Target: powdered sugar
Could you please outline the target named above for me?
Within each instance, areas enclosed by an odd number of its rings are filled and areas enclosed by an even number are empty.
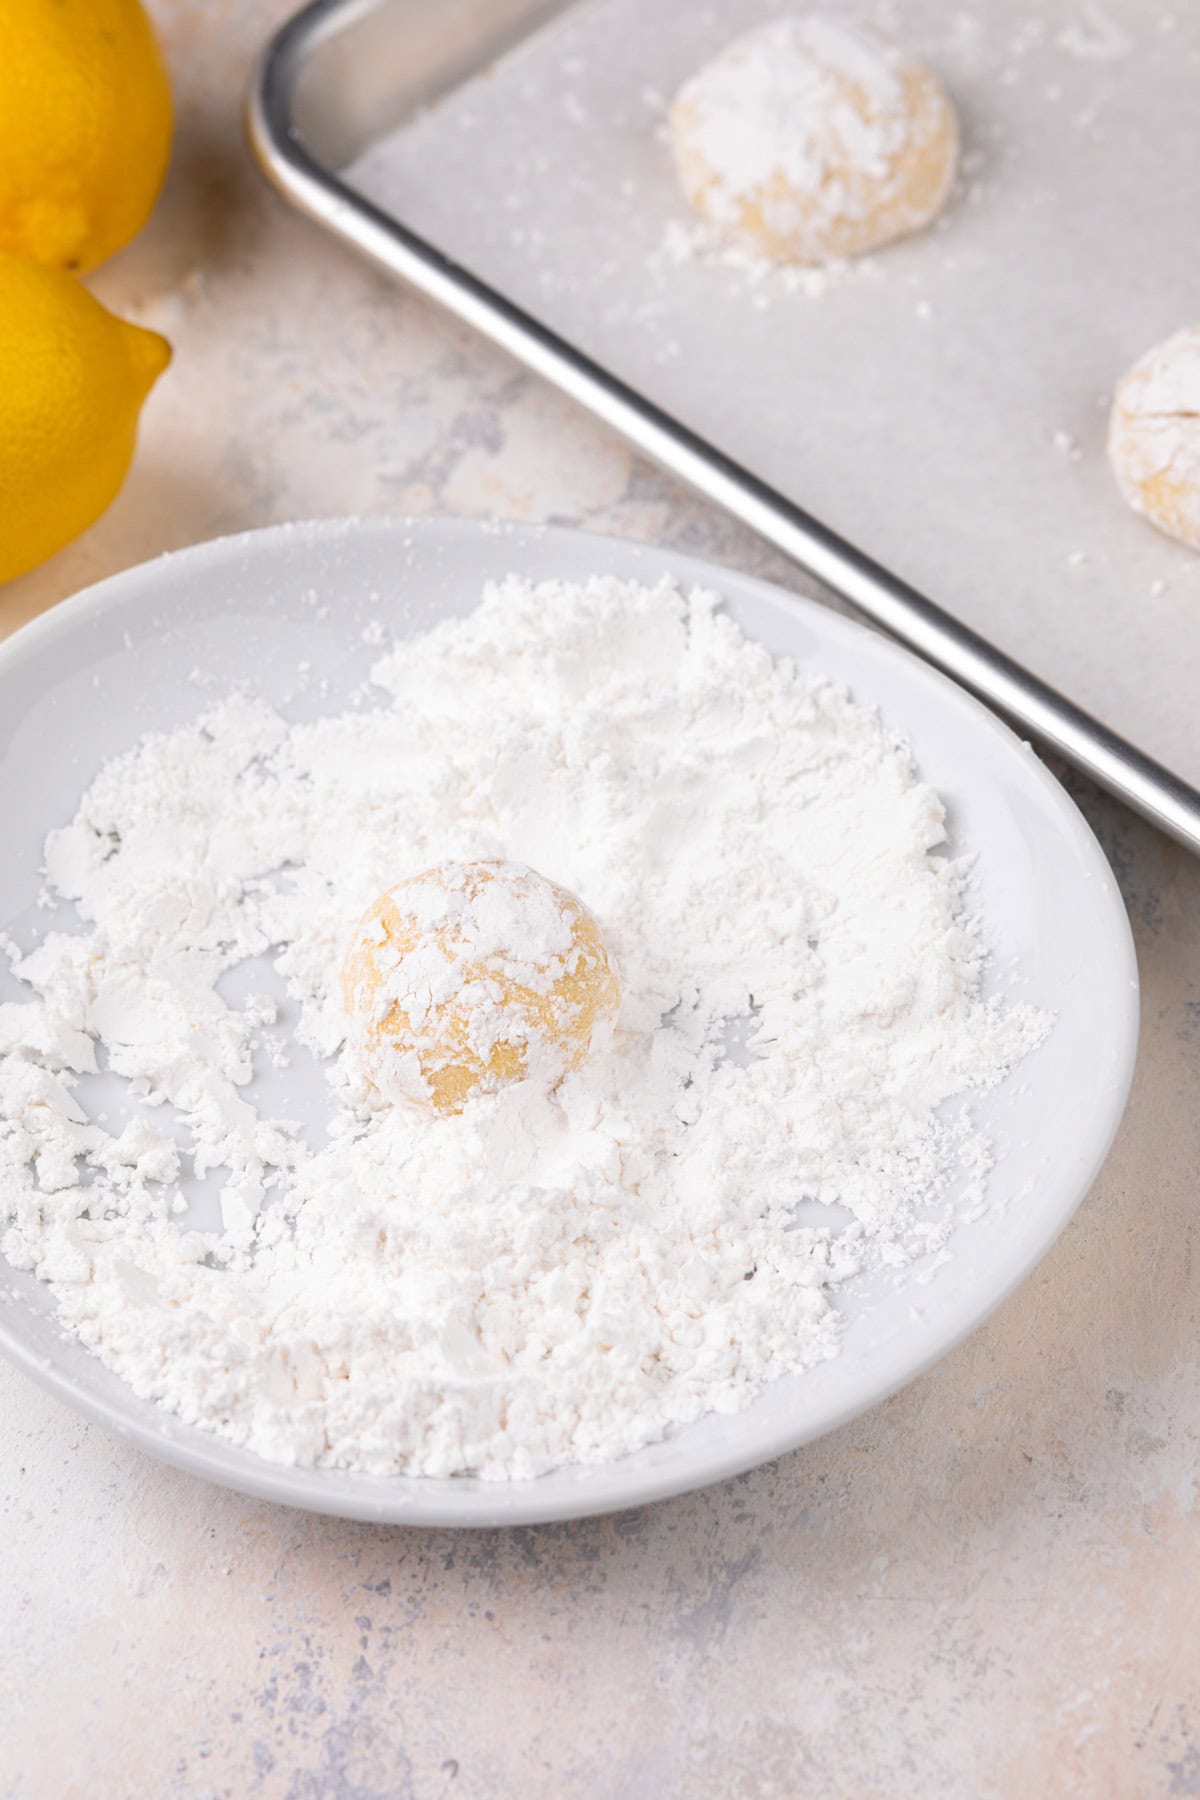
[[[748,290],[756,290],[754,299],[765,303],[772,288],[786,295],[800,294],[813,300],[824,295],[853,269],[860,272],[866,265],[829,261],[818,267],[777,263],[736,240],[731,240],[717,227],[702,219],[669,220],[663,234],[660,255],[666,266],[679,267],[694,263],[716,267],[734,274]]]
[[[950,1096],[992,1083],[1043,1034],[1043,1018],[980,999],[981,939],[962,911],[965,870],[941,857],[942,808],[883,725],[832,685],[805,681],[742,638],[711,596],[604,580],[581,587],[503,582],[471,617],[396,648],[374,670],[390,706],[292,726],[247,697],[222,700],[195,725],[146,741],[99,772],[74,822],[47,842],[47,877],[85,922],[15,962],[38,998],[0,1010],[0,1189],[9,1258],[53,1283],[61,1318],[137,1389],[183,1417],[279,1460],[385,1471],[523,1476],[568,1459],[609,1459],[707,1410],[743,1406],[761,1382],[837,1351],[836,1286],[864,1265],[935,1255],[950,1237],[953,1191],[980,1203],[988,1148]],[[434,862],[519,859],[580,895],[595,915],[624,979],[615,1035],[554,1090],[528,1080],[444,1116],[382,1104],[346,1051],[338,975],[349,933],[374,895]],[[279,1004],[294,1056],[329,1059],[326,1135],[262,1114],[253,1080]],[[95,1052],[128,1085],[129,1117],[105,1125],[87,1104]],[[222,1230],[202,1233],[178,1176],[220,1170]]]
[[[882,177],[905,141],[910,125],[904,88],[897,74],[904,62],[898,49],[871,33],[832,18],[806,17],[776,20],[748,33],[682,88],[678,101],[695,117],[691,127],[696,148],[719,175],[722,195],[728,204],[759,191],[778,175],[799,195],[816,195],[829,184],[830,162]],[[865,104],[859,109],[846,102],[846,86],[859,90]]]

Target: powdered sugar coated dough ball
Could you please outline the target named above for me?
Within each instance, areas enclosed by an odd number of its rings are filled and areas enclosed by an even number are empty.
[[[618,976],[593,917],[575,896],[523,865],[500,860],[441,864],[391,888],[372,904],[356,928],[343,965],[343,995],[353,1042],[365,1071],[385,1098],[425,1103],[442,1112],[458,1112],[471,1096],[529,1078],[551,1088],[584,1059],[598,1024],[615,1016],[620,996]]]
[[[930,68],[868,28],[814,16],[776,20],[742,36],[683,86],[673,106],[669,122],[675,160],[687,198],[707,218],[775,261],[817,263],[863,254],[929,223],[941,210],[953,184],[958,158],[958,126],[953,106]]]
[[[1109,454],[1118,485],[1128,504],[1163,532],[1196,549],[1200,549],[1200,326],[1182,330],[1150,351],[1122,378],[1115,396],[1109,427]]]

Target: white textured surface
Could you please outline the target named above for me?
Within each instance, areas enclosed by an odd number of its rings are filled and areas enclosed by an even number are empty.
[[[1195,1479],[1200,1439],[1200,1296],[1194,1207],[1200,1152],[1200,872],[1181,852],[1082,791],[1129,901],[1143,964],[1145,1036],[1133,1102],[1109,1165],[1075,1225],[1025,1288],[964,1348],[898,1399],[822,1444],[712,1492],[601,1522],[469,1537],[338,1524],[246,1502],[149,1463],[0,1368],[5,1496],[3,1775],[15,1796],[262,1796],[325,1800],[407,1795],[658,1800],[658,1796],[1200,1794],[1200,1679],[1194,1627],[1200,1588]],[[95,285],[170,332],[179,358],[151,401],[141,454],[125,493],[100,527],[42,571],[0,592],[0,630],[100,575],[207,534],[303,513],[438,509],[571,518],[781,572],[717,515],[685,499],[570,408],[331,248],[261,191],[241,148],[236,111],[249,56],[288,1],[158,0],[182,102],[177,169],[152,230]]]

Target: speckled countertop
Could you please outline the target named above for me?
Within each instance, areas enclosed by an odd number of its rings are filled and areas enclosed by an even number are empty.
[[[1200,866],[1078,783],[1074,790],[1113,861],[1133,918],[1144,985],[1143,1048],[1130,1109],[1103,1176],[1055,1251],[984,1329],[921,1381],[849,1428],[775,1465],[691,1498],[580,1525],[473,1535],[356,1526],[257,1505],[148,1462],[0,1367],[4,1635],[0,1754],[4,1791],[23,1800],[258,1795],[290,1800],[729,1797],[1200,1794],[1200,1585],[1197,1195],[1200,1167]],[[89,581],[204,537],[305,514],[444,511],[562,520],[675,545],[796,582],[752,540],[637,461],[597,426],[467,335],[344,256],[265,191],[243,151],[237,107],[249,59],[290,0],[157,0],[181,111],[175,168],[152,228],[95,281],[106,300],[172,337],[177,362],[150,401],[135,473],[101,525],[43,569],[0,592],[0,634]]]

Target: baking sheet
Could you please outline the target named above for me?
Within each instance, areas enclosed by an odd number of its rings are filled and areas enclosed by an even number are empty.
[[[788,8],[756,0],[586,0],[358,160],[345,178],[765,479],[1193,782],[1199,781],[1200,557],[1157,536],[1119,501],[1103,452],[1107,406],[1115,378],[1152,343],[1200,316],[1195,223],[1200,214],[1200,6],[1174,12],[1126,0],[1099,6],[1052,0],[1033,13],[1012,3],[948,10],[934,0],[866,9],[825,0],[822,10],[871,17],[935,63],[962,111],[966,157],[961,189],[939,228],[830,278],[789,278],[695,250],[662,135],[666,102],[681,80],[738,31]]]

